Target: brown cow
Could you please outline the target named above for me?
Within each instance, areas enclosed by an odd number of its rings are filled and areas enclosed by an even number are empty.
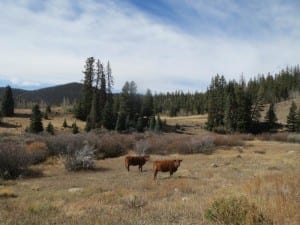
[[[150,157],[149,155],[144,155],[146,156],[126,156],[125,159],[125,166],[129,172],[129,169],[130,165],[135,166],[139,165],[139,169],[142,173],[142,168],[144,164],[148,161]]]
[[[158,160],[153,162],[154,178],[155,180],[158,172],[158,171],[165,172],[169,172],[171,177],[173,173],[176,172],[182,161],[181,159],[177,160]]]

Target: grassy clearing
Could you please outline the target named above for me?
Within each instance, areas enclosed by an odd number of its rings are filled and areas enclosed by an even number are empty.
[[[201,154],[183,155],[175,154],[166,156],[158,155],[151,155],[151,161],[145,164],[145,172],[140,173],[136,166],[128,173],[124,165],[124,157],[101,160],[96,161],[96,171],[66,172],[61,158],[51,158],[42,164],[33,166],[32,169],[42,170],[44,175],[42,178],[24,179],[13,181],[1,181],[0,187],[13,189],[18,198],[0,198],[0,224],[120,224],[213,224],[204,218],[205,212],[216,199],[229,196],[245,196],[249,202],[254,204],[278,225],[286,224],[293,225],[299,224],[299,192],[300,172],[299,163],[300,157],[299,144],[268,142],[256,140],[247,142],[243,147],[224,147],[209,155]],[[153,181],[152,161],[165,158],[182,158],[183,162],[176,173],[170,179],[168,174],[159,173],[157,181]],[[258,154],[257,151],[264,151],[266,154]]]
[[[51,122],[54,127],[55,132],[60,134],[61,133],[71,133],[71,126],[74,121],[76,121],[77,127],[78,125],[80,131],[84,131],[85,123],[81,121],[74,118],[73,114],[64,112],[63,108],[58,107],[57,108],[53,108],[48,120],[43,119],[43,125],[45,129],[49,122]],[[15,109],[15,115],[12,117],[4,117],[2,121],[2,125],[0,127],[0,134],[6,133],[9,134],[19,135],[24,133],[27,126],[28,128],[30,121],[29,119],[31,114],[31,109]],[[69,127],[68,128],[64,128],[62,127],[64,120],[65,118]],[[42,112],[46,110],[41,108]]]

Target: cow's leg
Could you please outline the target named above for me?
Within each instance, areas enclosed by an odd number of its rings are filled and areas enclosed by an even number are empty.
[[[154,179],[155,181],[158,171],[159,170],[155,170],[154,173]]]
[[[130,171],[129,167],[130,167],[129,163],[127,166],[127,170]]]
[[[139,169],[141,173],[142,171],[142,165],[139,165]]]
[[[173,172],[174,171],[170,170],[170,176],[172,176]]]

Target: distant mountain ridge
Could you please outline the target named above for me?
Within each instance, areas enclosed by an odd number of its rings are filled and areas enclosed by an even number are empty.
[[[13,95],[15,100],[18,101],[32,102],[36,102],[38,103],[42,101],[48,104],[53,105],[57,105],[62,103],[64,98],[70,100],[68,101],[72,102],[79,99],[81,90],[83,85],[81,83],[73,82],[72,83],[68,83],[66,84],[43,88],[37,90],[33,90],[15,89],[12,86]],[[6,87],[0,87],[0,95],[1,97],[5,88]]]

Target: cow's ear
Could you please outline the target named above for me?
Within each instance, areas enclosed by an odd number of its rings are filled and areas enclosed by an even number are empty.
[[[179,162],[182,162],[184,160],[180,159]]]

